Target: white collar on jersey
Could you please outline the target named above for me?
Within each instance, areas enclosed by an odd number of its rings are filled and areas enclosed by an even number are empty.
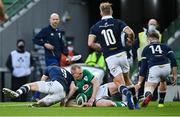
[[[100,19],[102,20],[112,18],[114,18],[110,15],[106,16],[104,16]]]

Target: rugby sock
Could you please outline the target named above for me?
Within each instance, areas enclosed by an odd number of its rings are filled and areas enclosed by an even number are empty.
[[[33,96],[34,99],[36,99],[40,97],[40,92],[35,92]]]
[[[152,93],[150,91],[146,91],[148,92],[145,92],[145,97],[149,96],[150,94],[152,97]]]
[[[16,92],[20,95],[28,93],[30,89],[30,86],[28,85],[24,85],[20,87]]]
[[[127,88],[130,89],[128,90],[132,92],[134,104],[137,104],[138,102],[138,100],[136,94],[135,87],[131,87]]]
[[[122,85],[120,87],[119,85],[118,91],[126,96],[127,96],[127,95],[129,92],[128,88],[126,86]]]
[[[166,92],[159,92],[160,99],[159,100],[159,104],[164,104],[164,100],[165,98]]]

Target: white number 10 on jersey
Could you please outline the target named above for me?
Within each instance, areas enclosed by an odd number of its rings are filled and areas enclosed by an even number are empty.
[[[102,36],[103,35],[107,46],[112,45],[116,43],[116,40],[114,35],[112,29],[109,29],[105,30],[105,29],[101,31]]]

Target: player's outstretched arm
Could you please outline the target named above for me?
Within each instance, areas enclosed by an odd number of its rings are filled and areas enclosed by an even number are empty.
[[[91,98],[88,100],[88,102],[87,106],[93,106],[93,101],[94,103],[98,90],[100,85],[97,79],[97,78],[94,77],[91,81],[91,82],[93,85],[93,90]]]
[[[65,98],[61,100],[61,102],[60,106],[64,106],[65,107],[69,99],[73,96],[77,89],[73,80],[70,85],[70,90],[68,94]]]

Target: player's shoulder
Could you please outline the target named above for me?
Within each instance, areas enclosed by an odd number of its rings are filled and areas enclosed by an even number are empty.
[[[126,24],[123,20],[119,19],[114,19],[114,22],[116,22],[121,25],[126,25]]]
[[[113,20],[120,23],[124,23],[124,21],[120,19],[115,19]]]
[[[148,48],[154,44],[150,44],[146,46],[145,45],[144,50],[150,49]]]
[[[100,26],[102,24],[102,20],[97,21],[93,26],[92,24],[91,28],[95,28]]]
[[[150,45],[145,46],[143,50],[143,54],[148,54],[150,49],[150,46],[153,46],[149,44]]]
[[[13,54],[17,53],[17,50],[13,50],[12,52],[11,50],[11,54]]]
[[[163,48],[171,48],[165,43],[159,43],[155,45],[160,45],[162,49]]]
[[[42,30],[49,30],[50,28],[50,26],[45,26],[47,27],[43,27]]]
[[[83,74],[87,74],[90,73],[89,70],[85,69],[83,69]]]

